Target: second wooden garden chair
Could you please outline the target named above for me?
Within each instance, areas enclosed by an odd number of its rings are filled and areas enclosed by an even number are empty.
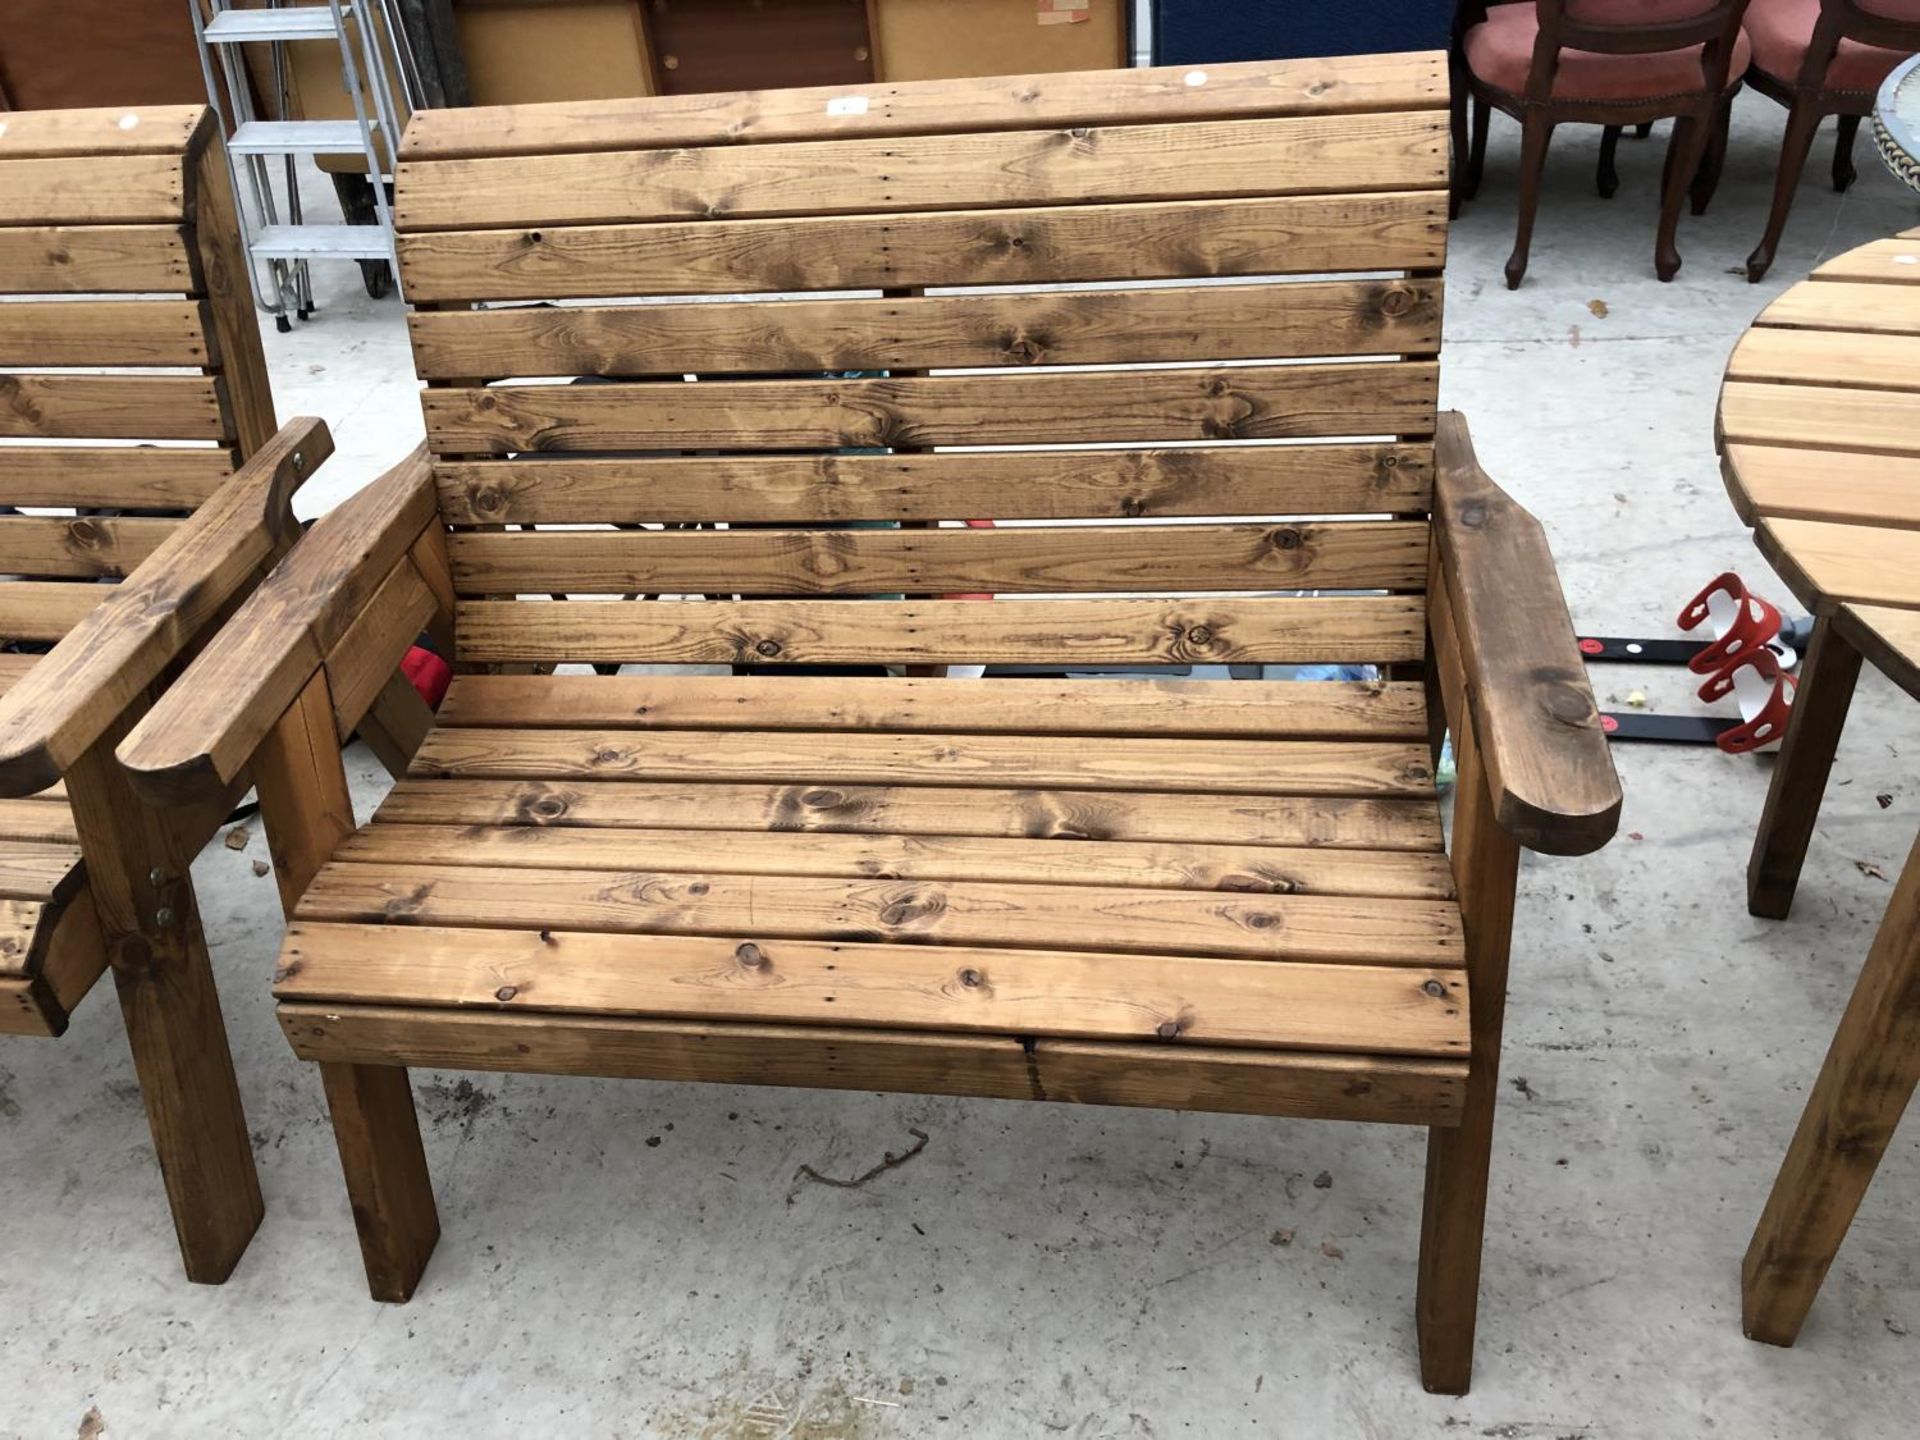
[[[439,1234],[406,1067],[423,1065],[1168,1107],[1416,1124],[1430,1132],[1417,1307],[1425,1383],[1451,1393],[1468,1387],[1519,848],[1577,855],[1609,839],[1621,797],[1541,529],[1478,469],[1459,418],[1435,411],[1446,209],[1447,75],[1439,54],[418,114],[404,146],[397,205],[428,446],[317,524],[118,752],[158,797],[217,790],[253,765],[291,918],[275,981],[287,1037],[322,1072],[372,1293],[410,1296]],[[422,626],[441,629],[462,669],[412,771],[357,829],[337,749],[381,673]],[[1392,678],[1352,683],[541,673],[552,664],[882,665],[1371,661]],[[1444,723],[1461,758],[1449,852],[1430,747]],[[842,293],[690,304],[700,294]]]

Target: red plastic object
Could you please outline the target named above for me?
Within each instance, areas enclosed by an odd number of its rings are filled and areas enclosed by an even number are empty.
[[[1743,722],[1721,733],[1714,743],[1729,754],[1741,754],[1777,745],[1784,736],[1798,680],[1783,671],[1776,656],[1762,643],[1711,675],[1698,690],[1701,700],[1716,701],[1733,693],[1740,704]]]
[[[1711,619],[1716,639],[1687,663],[1695,674],[1714,675],[1737,660],[1763,649],[1777,636],[1782,626],[1779,611],[1772,604],[1752,594],[1737,574],[1725,571],[1701,591],[1682,609],[1677,622],[1682,630],[1691,631]]]
[[[451,667],[445,660],[431,651],[417,645],[410,648],[401,663],[401,671],[430,707],[437,710],[445,695],[451,681]]]

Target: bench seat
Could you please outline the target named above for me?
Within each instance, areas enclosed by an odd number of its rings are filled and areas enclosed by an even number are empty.
[[[312,880],[286,937],[275,991],[296,1050],[317,1060],[438,1043],[469,1065],[571,1071],[761,1081],[792,1057],[792,1083],[882,1088],[910,1061],[936,1092],[1444,1124],[1458,1120],[1470,1042],[1462,928],[1429,763],[1422,689],[1418,684],[1045,681],[633,676],[474,676],[457,679],[408,776]]]

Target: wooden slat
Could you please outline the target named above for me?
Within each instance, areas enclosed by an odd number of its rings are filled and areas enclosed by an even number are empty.
[[[1720,437],[1725,444],[1750,443],[1900,455],[1920,455],[1920,395],[1808,385],[1785,385],[1735,381],[1722,387],[1719,415]]]
[[[1416,795],[1432,791],[1433,776],[1425,744],[1306,740],[1186,739],[1028,735],[783,731],[609,731],[546,729],[439,729],[429,735],[408,772],[418,778],[708,780],[895,785],[965,785],[1288,795]]]
[[[208,366],[214,359],[207,341],[203,303],[195,300],[145,300],[0,303],[0,364],[44,369],[59,366]]]
[[[1908,234],[1869,243],[1822,263],[1813,272],[1814,280],[1881,284],[1920,285],[1920,237]]]
[[[191,293],[196,287],[196,272],[180,226],[114,226],[0,226],[0,294]]]
[[[124,577],[151,554],[181,522],[165,519],[26,516],[0,516],[0,573],[63,577]]]
[[[110,439],[224,440],[231,438],[221,402],[220,381],[209,377],[185,376],[36,375],[0,374],[0,437],[42,438],[75,437]]]
[[[209,116],[204,105],[185,105],[72,108],[45,110],[0,111],[0,160],[67,156],[83,160],[112,155],[181,155]]]
[[[739,729],[927,730],[1135,736],[1234,736],[1271,739],[1335,738],[1416,739],[1427,735],[1423,688],[1412,682],[1118,680],[1078,679],[1068,682],[1023,679],[957,684],[941,679],[851,679],[814,677],[468,675],[455,677],[438,711],[446,727],[541,725],[572,728]]]
[[[184,168],[180,152],[145,155],[0,160],[0,225],[130,224],[177,221],[184,219]]]
[[[1446,102],[1445,70],[1434,54],[1396,54],[1271,61],[1111,72],[1084,72],[922,81],[909,86],[819,87],[417,111],[402,143],[402,159],[419,160],[824,138],[828,136],[930,134],[968,130],[1312,113],[1326,114],[1439,108]]]
[[[435,607],[435,599],[410,562],[401,561],[326,655],[326,667],[338,734],[343,741],[350,735],[394,672],[394,656],[401,655],[426,624]]]
[[[67,902],[77,893],[85,879],[81,853],[77,845],[24,842],[0,839],[0,897],[16,900],[35,900],[50,903]],[[1417,864],[1418,858],[1407,857]]]
[[[1758,526],[1755,534],[1761,549],[1801,601],[1824,615],[1846,601],[1906,608],[1920,607],[1920,531],[1771,518]]]
[[[1365,895],[1395,898],[1446,899],[1454,892],[1445,856],[1428,852],[1345,851],[1199,844],[1173,845],[1110,841],[1078,844],[994,837],[809,834],[802,840],[783,832],[624,829],[550,826],[450,826],[386,823],[367,826],[341,843],[333,858],[356,863],[763,874],[1091,885],[1282,894]],[[5,893],[6,851],[0,846],[0,893]]]
[[[288,928],[274,990],[280,1000],[548,1012],[714,1021],[824,1023],[899,1029],[1143,1041],[1174,1038],[1199,1044],[1437,1056],[1466,1054],[1467,998],[1464,972],[1426,967],[1258,963],[1164,956],[697,937],[413,928],[398,946],[391,928],[364,925],[297,924]]]
[[[64,800],[22,799],[0,799],[0,840],[74,845],[79,842],[71,809]]]
[[[109,587],[96,583],[49,581],[7,581],[0,584],[0,640],[59,641],[113,592]]]
[[[430,389],[421,393],[430,445],[439,453],[644,448],[778,449],[865,446],[915,447],[976,443],[1048,443],[1292,438],[1432,433],[1438,366],[1428,362],[1360,362],[1194,370],[1154,370],[836,380],[738,381]]]
[[[1841,607],[1837,622],[1846,639],[1891,680],[1920,701],[1920,610],[1867,606],[1846,605]]]
[[[1129,291],[509,309],[414,313],[409,320],[418,373],[424,378],[567,374],[625,376],[768,371],[820,371],[1142,362],[1183,358],[1217,360],[1438,351],[1441,284],[1426,280],[1364,280],[1163,288]]]
[[[992,664],[1389,663],[1421,659],[1425,643],[1420,601],[1406,597],[1248,598],[1225,600],[1029,600],[896,602],[821,600],[726,602],[686,601],[461,601],[456,612],[461,659],[481,663],[561,661],[641,663]]]
[[[1458,965],[1463,954],[1457,906],[1449,902],[1306,896],[1236,896],[1122,888],[658,873],[352,865],[335,862],[320,870],[296,912],[304,920],[718,936],[826,939],[1135,952],[1432,967]]]
[[[1072,1041],[1041,1041],[1030,1054],[1015,1039],[821,1027],[710,1024],[284,1003],[278,1019],[298,1057],[314,1061],[641,1078],[1108,1104],[1431,1125],[1457,1124],[1465,1088],[1465,1061],[1258,1051],[1181,1045]]]
[[[1724,459],[1729,491],[1742,520],[1750,526],[1765,516],[1920,529],[1920,459],[1753,445],[1729,445]]]
[[[1920,391],[1920,336],[1764,328],[1749,329],[1734,349],[1726,372],[1729,381],[1769,381],[1875,390]],[[1821,287],[1804,285],[1798,288],[1817,290]]]
[[[0,898],[0,976],[30,975],[37,973],[52,929],[51,921],[57,913],[44,900]]]
[[[1299,589],[1417,589],[1425,583],[1428,536],[1425,522],[1331,522],[1327,523],[853,531],[818,530],[459,532],[447,540],[459,592],[479,596],[529,592],[796,595],[987,592],[1012,593],[1207,591]]]
[[[1762,312],[1755,324],[1823,330],[1900,334],[1920,334],[1920,284],[1909,287],[1835,281],[1816,285],[1798,284],[1785,291]],[[1920,246],[1908,247],[1920,257]]]
[[[455,301],[911,287],[950,284],[1013,284],[1436,268],[1445,260],[1446,195],[1438,189],[1401,193],[939,213],[880,217],[799,217],[788,219],[442,232],[398,237],[404,283],[414,304]]]
[[[1174,795],[1157,793],[871,787],[838,784],[806,786],[582,781],[575,783],[401,780],[376,811],[380,822],[494,826],[554,826],[1027,838],[1080,843],[1097,840],[1438,852],[1440,845],[1439,812],[1433,800]]]
[[[1423,511],[1430,504],[1431,450],[1427,445],[1290,444],[1139,450],[730,457],[441,461],[435,467],[442,514],[451,524],[740,522],[797,525],[873,520],[1128,518]],[[0,450],[0,483],[4,483],[7,452]]]
[[[0,696],[24,679],[41,657],[33,654],[0,653]]]
[[[946,134],[936,137],[785,142],[743,146],[405,162],[399,168],[394,221],[404,230],[615,223],[656,219],[869,213],[1075,203],[1434,188],[1446,184],[1447,126],[1443,112],[1425,111]]]

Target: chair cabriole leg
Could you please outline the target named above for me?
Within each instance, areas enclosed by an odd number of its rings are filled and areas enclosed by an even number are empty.
[[[1748,280],[1754,284],[1763,279],[1773,262],[1800,177],[1821,117],[1819,110],[1810,98],[1797,96],[1790,108],[1782,142],[1772,205],[1762,240],[1749,257],[1747,266]]]

